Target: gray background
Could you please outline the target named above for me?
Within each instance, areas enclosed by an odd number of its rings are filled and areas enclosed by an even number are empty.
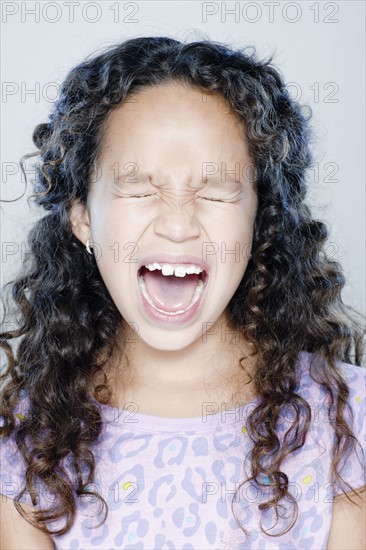
[[[327,248],[333,257],[341,261],[348,282],[342,300],[365,313],[365,106],[364,102],[365,64],[364,24],[366,7],[363,1],[314,2],[117,2],[79,2],[2,2],[2,123],[1,127],[2,149],[2,178],[1,199],[8,200],[21,196],[25,187],[18,164],[21,155],[35,150],[30,140],[34,127],[44,121],[61,83],[68,70],[90,53],[128,37],[166,35],[185,40],[213,39],[238,47],[254,45],[261,58],[276,51],[273,62],[291,85],[292,95],[311,107],[315,141],[314,149],[318,170],[310,176],[308,201],[315,216],[328,224],[330,237]],[[2,285],[16,273],[26,249],[25,238],[33,220],[40,215],[26,203],[30,188],[19,201],[1,204]],[[236,9],[236,13],[225,13],[225,6],[227,11]]]

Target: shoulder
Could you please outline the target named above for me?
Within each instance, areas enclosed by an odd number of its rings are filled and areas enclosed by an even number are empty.
[[[349,390],[348,404],[352,412],[354,419],[355,428],[363,433],[363,443],[365,446],[366,426],[366,368],[361,366],[357,366],[345,363],[340,363],[339,368],[348,386]]]
[[[322,383],[322,365],[313,353],[302,351],[299,355],[300,381],[300,389],[310,397],[319,399],[326,396],[326,391]],[[341,361],[336,361],[336,366],[341,376],[348,386],[349,392],[348,404],[354,409],[359,409],[361,404],[365,405],[366,387],[366,367],[354,365],[350,363],[346,363]]]
[[[15,424],[15,429],[9,437],[0,437],[0,460],[1,464],[0,479],[0,493],[12,499],[14,499],[24,487],[26,464],[23,457],[20,452],[16,443],[15,438],[17,428],[26,417],[29,409],[29,400],[24,390],[20,395],[18,402],[14,408]],[[27,490],[19,501],[22,503],[32,504],[31,498]],[[2,424],[4,419],[1,416]]]
[[[359,394],[365,397],[366,389],[366,367],[354,365],[349,363],[339,362],[338,361],[337,365],[343,376],[345,378],[351,392],[352,393]]]
[[[343,413],[347,420],[352,426],[356,436],[361,435],[364,444],[366,432],[366,368],[341,361],[336,361],[336,366],[339,374],[348,387],[348,395]],[[323,409],[323,412],[330,404],[330,397],[325,387],[322,383],[325,377],[322,365],[312,353],[302,351],[299,358],[300,376],[299,390],[303,398],[305,398],[311,407],[318,410]]]
[[[22,389],[19,394],[19,397],[17,402],[14,408],[13,412],[16,418],[16,420],[21,421],[23,417],[24,416],[28,413],[30,404],[29,397],[27,391],[24,389]]]
[[[342,411],[344,419],[357,440],[352,439],[351,444],[343,448],[342,455],[338,470],[344,480],[354,488],[358,489],[366,484],[366,368],[337,360],[336,365],[338,372],[347,385],[349,391],[345,406]],[[300,394],[306,399],[312,410],[311,430],[318,435],[324,436],[328,451],[332,454],[331,445],[335,443],[334,430],[336,415],[336,398],[332,408],[330,397],[321,383],[322,375],[322,365],[314,361],[314,355],[306,352],[301,352],[300,362],[301,372]],[[340,488],[337,482],[335,494],[341,494]],[[314,367],[312,370],[312,362]]]

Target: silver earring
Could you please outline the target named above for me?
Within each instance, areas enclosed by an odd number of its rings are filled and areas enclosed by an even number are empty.
[[[87,239],[86,243],[85,247],[86,245],[86,249],[88,253],[92,255],[93,253],[90,248],[90,239]]]

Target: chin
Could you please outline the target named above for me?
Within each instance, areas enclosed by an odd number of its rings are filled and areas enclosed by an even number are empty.
[[[185,349],[196,341],[201,338],[201,332],[200,328],[194,332],[186,330],[178,330],[173,326],[169,334],[166,327],[160,330],[156,327],[151,327],[145,330],[141,327],[138,334],[137,338],[148,346],[157,350],[166,351],[177,351]]]

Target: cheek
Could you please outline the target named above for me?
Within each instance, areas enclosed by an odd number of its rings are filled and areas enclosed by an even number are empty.
[[[110,248],[114,250],[118,249],[120,253],[126,251],[131,253],[131,247],[134,243],[136,248],[142,227],[141,225],[142,221],[138,219],[133,209],[129,208],[121,208],[121,205],[116,204],[114,205],[102,205],[97,209],[93,220],[92,229],[94,242],[101,246],[103,254],[106,260],[111,255]]]
[[[253,211],[242,206],[235,209],[231,209],[224,213],[215,213],[213,211],[211,216],[207,216],[206,222],[207,232],[212,242],[211,249],[215,248],[217,256],[217,260],[226,264],[231,267],[237,267],[239,270],[243,268],[243,264],[248,261],[252,243],[254,222]]]

